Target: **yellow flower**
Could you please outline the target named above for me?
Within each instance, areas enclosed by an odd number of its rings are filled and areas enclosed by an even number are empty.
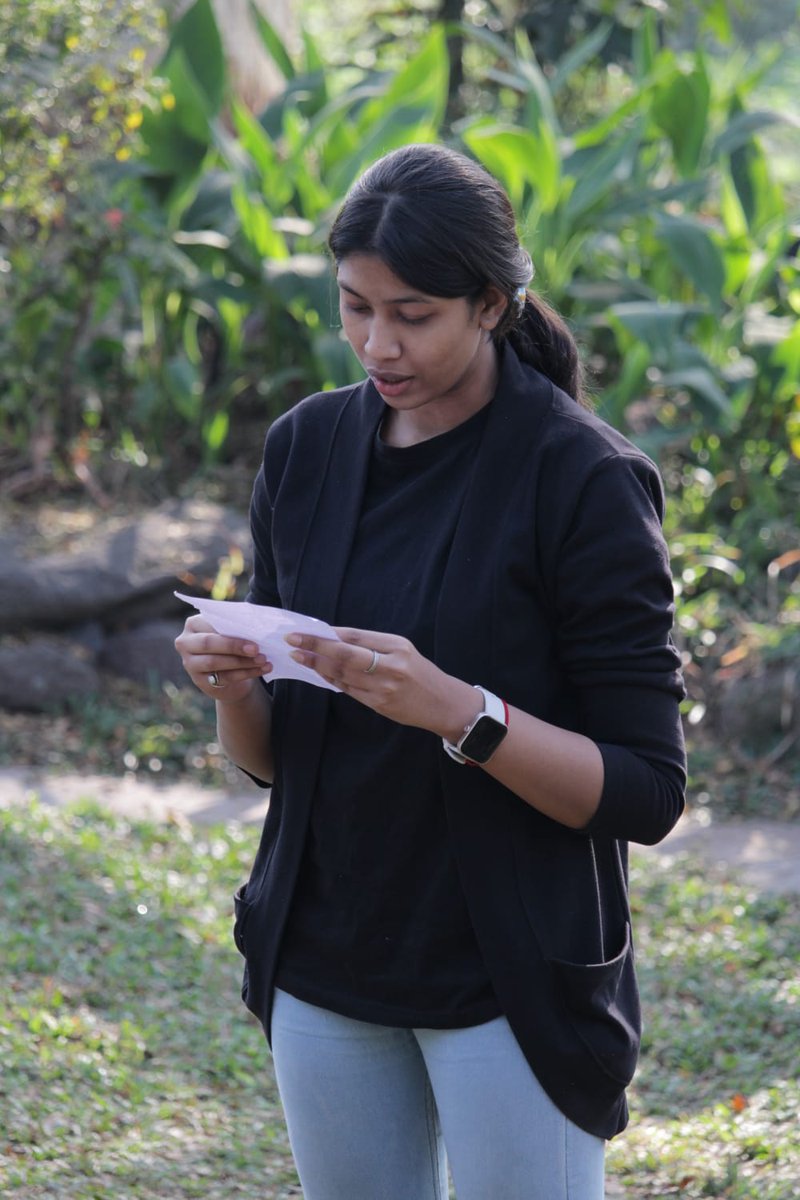
[[[175,96],[171,93],[168,92],[163,95],[161,99],[162,106],[166,111],[171,111],[175,108],[176,102]]]
[[[130,131],[136,130],[142,125],[143,115],[141,111],[136,111],[128,114],[125,120],[125,127]]]
[[[144,61],[146,57],[146,52],[142,47],[137,47],[132,51],[131,56],[134,62],[140,63]]]
[[[71,35],[66,38],[65,43],[67,50],[71,51],[76,50],[80,43],[80,39],[78,35]]]
[[[131,156],[131,152],[129,148],[125,147],[120,147],[115,153],[116,159],[121,162],[127,161]]]

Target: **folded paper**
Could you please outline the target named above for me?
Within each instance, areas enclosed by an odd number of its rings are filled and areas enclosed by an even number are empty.
[[[256,644],[272,665],[272,670],[263,674],[267,680],[283,679],[298,680],[335,691],[341,690],[325,680],[315,671],[296,662],[291,656],[291,648],[284,639],[289,633],[309,633],[334,640],[340,640],[332,627],[325,622],[306,615],[282,609],[243,602],[213,600],[188,596],[175,591],[177,597],[193,607],[207,619],[217,633],[247,640]]]

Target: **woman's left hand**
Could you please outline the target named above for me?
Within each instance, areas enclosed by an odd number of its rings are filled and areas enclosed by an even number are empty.
[[[288,634],[286,641],[296,649],[291,653],[294,660],[316,671],[327,681],[382,715],[401,724],[427,729],[451,740],[457,740],[464,728],[482,709],[482,697],[472,686],[447,674],[418,652],[411,642],[401,636],[357,629],[337,627],[338,641],[306,634]]]

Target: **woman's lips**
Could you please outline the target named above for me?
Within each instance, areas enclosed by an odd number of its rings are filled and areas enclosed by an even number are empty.
[[[378,371],[369,370],[369,375],[380,394],[389,397],[396,397],[404,393],[409,387],[413,380],[413,376],[404,376],[390,373],[384,374]]]

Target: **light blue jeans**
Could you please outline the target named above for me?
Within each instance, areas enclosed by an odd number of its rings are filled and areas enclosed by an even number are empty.
[[[447,1160],[458,1200],[603,1200],[604,1143],[564,1117],[538,1084],[504,1017],[471,1028],[448,1030],[392,1028],[354,1020],[306,1003],[278,990],[275,995],[271,1032],[275,1070],[293,1152],[305,1200],[447,1200]]]

